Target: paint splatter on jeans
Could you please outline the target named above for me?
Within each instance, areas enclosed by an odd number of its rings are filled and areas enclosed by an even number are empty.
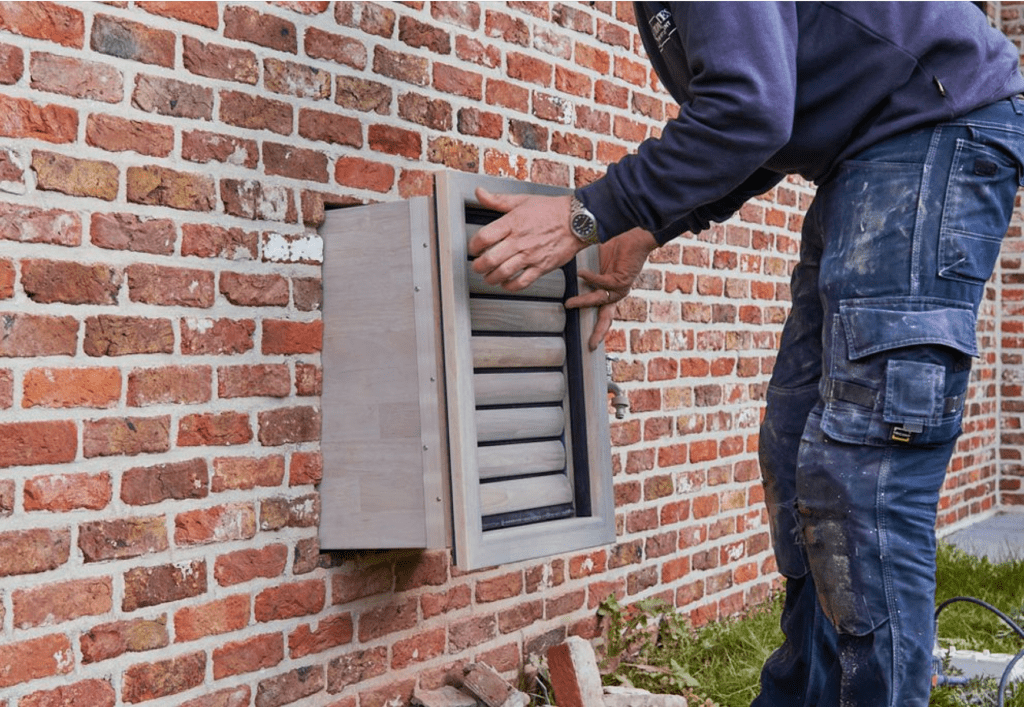
[[[926,707],[929,697],[933,632],[936,512],[945,472],[959,434],[975,344],[976,313],[1009,222],[1024,163],[1024,117],[1018,99],[999,102],[952,122],[907,133],[870,148],[841,166],[819,190],[804,222],[800,262],[792,276],[792,305],[769,390],[760,440],[760,458],[776,558],[788,587],[782,622],[787,642],[765,663],[757,706],[836,705]]]

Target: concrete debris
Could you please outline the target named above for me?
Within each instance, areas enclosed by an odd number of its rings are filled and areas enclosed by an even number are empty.
[[[556,704],[560,707],[604,707],[601,677],[593,647],[587,640],[579,637],[569,637],[566,641],[549,649],[547,655],[548,667]]]
[[[687,699],[683,696],[662,694],[653,694],[647,691],[633,688],[609,686],[604,688],[604,707],[688,707]]]
[[[412,704],[421,707],[478,707],[478,703],[475,698],[451,686],[445,686],[438,690],[427,690],[415,689],[412,698]]]
[[[468,664],[464,669],[463,687],[472,693],[488,707],[527,707],[530,701],[530,697],[507,683],[494,669],[484,663]]]

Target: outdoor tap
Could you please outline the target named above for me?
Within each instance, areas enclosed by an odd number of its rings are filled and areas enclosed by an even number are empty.
[[[615,415],[616,419],[623,419],[628,408],[628,400],[626,396],[619,385],[612,380],[612,363],[618,359],[612,356],[606,356],[606,370],[608,381],[607,389],[609,393],[613,394],[612,403],[615,409]]]

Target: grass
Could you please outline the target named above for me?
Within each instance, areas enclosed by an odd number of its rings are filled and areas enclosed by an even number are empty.
[[[687,695],[691,705],[716,705],[720,707],[747,707],[758,693],[759,672],[767,656],[783,642],[779,624],[782,602],[780,595],[744,615],[693,629],[667,603],[648,599],[624,608],[611,596],[599,609],[607,624],[603,663],[606,684],[630,685],[655,692]],[[1024,558],[998,564],[974,557],[945,544],[939,544],[937,580],[937,603],[955,596],[970,596],[986,601],[1010,616],[1019,625],[1024,623]],[[958,602],[942,610],[939,623],[940,644],[957,648],[1015,654],[1024,647],[1024,642],[992,613],[980,607]],[[996,705],[997,681],[972,681],[967,686],[940,686],[933,691],[929,707],[966,707],[970,705]],[[1006,707],[1024,707],[1024,687],[1007,691]]]

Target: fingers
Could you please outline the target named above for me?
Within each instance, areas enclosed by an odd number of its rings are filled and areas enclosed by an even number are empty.
[[[486,208],[506,213],[510,211],[530,197],[526,194],[494,194],[479,186],[474,192],[480,204]]]
[[[596,323],[588,341],[589,350],[592,352],[598,349],[611,327],[616,307],[615,303],[599,307]]]
[[[616,302],[621,298],[615,293],[609,290],[603,289],[597,289],[569,298],[565,303],[565,307],[571,309],[576,308],[597,307]]]

